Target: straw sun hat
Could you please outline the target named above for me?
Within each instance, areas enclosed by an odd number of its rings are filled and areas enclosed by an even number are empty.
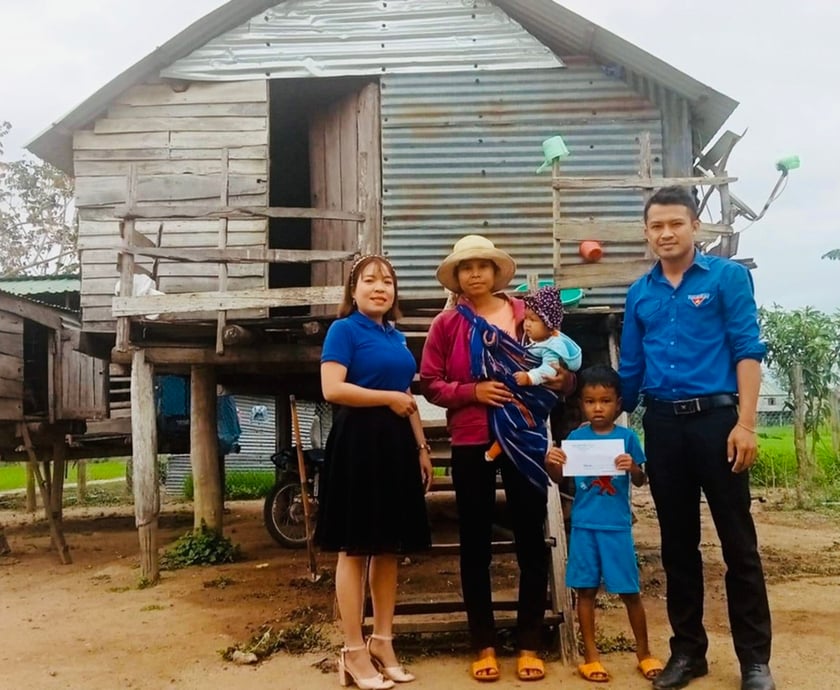
[[[457,268],[459,263],[466,260],[477,259],[490,260],[497,266],[496,279],[492,289],[495,292],[502,290],[510,283],[516,272],[516,263],[510,255],[503,251],[496,248],[492,241],[481,235],[466,235],[456,242],[451,253],[442,261],[436,272],[437,280],[446,288],[455,293],[460,293],[461,289],[457,277]]]

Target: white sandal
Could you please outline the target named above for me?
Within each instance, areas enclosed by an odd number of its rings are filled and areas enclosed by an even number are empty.
[[[352,681],[359,690],[388,690],[394,687],[394,681],[385,679],[381,672],[371,678],[357,678],[353,672],[347,667],[346,660],[346,653],[359,651],[369,649],[365,644],[353,647],[342,647],[340,651],[338,666],[339,684],[343,687],[347,687]]]
[[[371,651],[371,641],[375,639],[383,641],[392,641],[394,637],[379,635],[374,633],[369,636],[366,643],[367,649],[372,661],[382,675],[391,680],[400,683],[405,683],[413,681],[416,679],[415,675],[407,672],[403,666],[385,666],[382,660]]]

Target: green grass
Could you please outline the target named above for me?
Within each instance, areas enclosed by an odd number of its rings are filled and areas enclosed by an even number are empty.
[[[87,461],[87,481],[123,478],[125,477],[125,462],[117,460],[95,461]],[[0,463],[0,491],[4,491],[20,489],[26,489],[26,476],[25,463]],[[77,464],[68,462],[68,473],[64,483],[75,483],[77,479]]]
[[[229,500],[246,500],[266,497],[275,483],[275,475],[273,471],[240,470],[226,471],[225,478],[225,498]],[[193,500],[194,492],[194,484],[192,475],[188,475],[184,483],[183,496],[189,500]]]
[[[773,487],[791,487],[796,485],[797,470],[793,430],[792,426],[758,427],[758,454],[757,463],[751,471],[751,479],[755,485]],[[827,429],[822,432],[816,447],[816,480],[819,485],[840,490],[840,459],[835,456],[832,449],[830,431]]]

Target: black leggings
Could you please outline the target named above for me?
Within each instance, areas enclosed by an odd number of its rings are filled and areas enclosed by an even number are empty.
[[[518,645],[520,649],[537,650],[539,646],[547,596],[548,558],[544,534],[547,498],[522,475],[504,454],[491,463],[484,459],[488,444],[479,446],[452,446],[452,475],[459,518],[461,583],[472,643],[476,649],[497,646],[493,611],[490,570],[491,558],[492,527],[496,490],[496,470],[500,469],[504,486],[507,508],[512,524],[516,546],[516,553],[520,574],[517,616]]]

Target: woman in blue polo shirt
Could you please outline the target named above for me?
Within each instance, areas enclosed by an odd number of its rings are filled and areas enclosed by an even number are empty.
[[[324,551],[337,551],[336,590],[345,638],[339,661],[339,681],[345,686],[351,679],[360,689],[383,690],[415,679],[400,666],[392,646],[392,625],[397,589],[397,554],[421,550],[431,546],[424,494],[431,482],[432,466],[417,406],[409,388],[417,367],[403,334],[392,325],[398,316],[397,281],[393,268],[387,258],[376,255],[359,258],[352,267],[337,320],[329,328],[323,347],[321,361],[322,392],[326,400],[339,406],[326,446],[325,474],[315,539]],[[365,644],[359,618],[363,603],[363,579],[366,557],[371,557],[369,581],[374,613],[374,631]]]

